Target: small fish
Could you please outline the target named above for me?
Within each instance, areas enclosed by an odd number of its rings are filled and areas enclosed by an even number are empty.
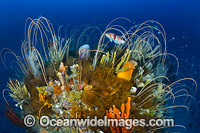
[[[47,44],[48,49],[49,48],[53,46],[53,42],[52,41],[48,41]]]
[[[90,48],[88,44],[84,44],[86,45],[82,45],[79,49],[79,57],[82,59],[86,59],[87,60],[89,58],[90,54],[89,49],[90,51]]]
[[[62,61],[59,67],[59,70],[60,72],[65,73],[65,72],[68,67],[69,66],[64,66],[63,62]]]
[[[111,43],[113,40],[115,43],[121,45],[119,44],[124,44],[126,42],[118,36],[113,33],[106,33],[105,35],[109,40],[110,38]]]

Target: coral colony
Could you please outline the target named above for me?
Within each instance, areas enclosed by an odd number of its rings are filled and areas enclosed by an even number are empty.
[[[129,22],[127,18],[117,18],[109,23],[103,33],[98,26],[82,26],[76,29],[74,27],[70,33],[63,38],[59,35],[61,27],[59,27],[57,36],[50,21],[43,17],[36,19],[28,19],[26,25],[25,34],[25,39],[21,47],[22,57],[16,55],[10,50],[7,51],[13,54],[16,58],[18,66],[15,70],[17,77],[12,77],[7,84],[9,89],[4,89],[3,95],[7,105],[4,111],[5,115],[15,124],[26,129],[27,131],[42,132],[100,132],[135,132],[162,131],[167,127],[133,127],[129,130],[122,127],[78,127],[74,126],[68,127],[41,127],[38,120],[44,115],[50,118],[75,118],[79,119],[88,117],[92,118],[97,117],[103,119],[105,115],[109,118],[138,119],[144,118],[147,120],[154,118],[168,118],[173,109],[182,108],[188,109],[183,100],[182,104],[168,104],[174,102],[175,98],[184,97],[188,100],[196,94],[196,89],[190,95],[186,89],[181,88],[181,83],[186,80],[190,80],[196,83],[193,79],[188,78],[180,79],[174,82],[170,79],[177,74],[179,64],[177,58],[166,51],[166,36],[163,28],[157,21],[148,21],[134,26],[128,29],[116,24],[118,21]],[[36,119],[36,123],[31,129],[24,126],[23,118],[27,115],[33,115]],[[177,65],[177,69],[174,73],[169,71],[172,59]],[[7,91],[14,101],[16,107],[6,100],[7,95]]]

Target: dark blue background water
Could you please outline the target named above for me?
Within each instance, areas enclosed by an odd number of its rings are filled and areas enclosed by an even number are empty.
[[[25,21],[28,17],[35,18],[39,16],[43,16],[47,18],[52,22],[58,22],[58,25],[64,25],[71,24],[74,26],[79,26],[83,24],[90,24],[95,18],[99,17],[98,19],[99,23],[107,24],[116,17],[125,17],[138,24],[148,20],[155,20],[161,23],[166,30],[167,38],[167,48],[168,52],[173,53],[179,58],[180,64],[180,71],[185,74],[186,77],[193,77],[198,83],[200,80],[199,73],[200,75],[200,41],[199,43],[200,35],[200,2],[197,0],[150,0],[120,0],[122,1],[114,0],[40,0],[0,0],[0,49],[5,48],[11,48],[16,54],[20,55],[20,49],[21,43],[24,38],[24,27]],[[200,115],[199,110],[194,111],[194,107],[192,105],[189,115],[189,122],[186,122],[187,128],[187,132],[199,132]],[[0,132],[8,132],[25,131],[15,126],[6,119],[2,112],[2,108],[5,104],[1,96],[0,101],[0,117],[1,121],[0,126]],[[11,73],[11,72],[5,69],[2,63],[0,65],[0,80],[1,90],[6,87],[6,83]],[[200,95],[198,90],[196,97],[197,104],[200,105],[199,99]],[[9,56],[7,64],[9,67]]]

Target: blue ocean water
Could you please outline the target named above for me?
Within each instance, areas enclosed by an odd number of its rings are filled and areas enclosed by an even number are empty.
[[[200,45],[199,41],[200,33],[200,1],[196,0],[191,1],[187,0],[120,0],[122,1],[116,0],[0,0],[0,15],[1,19],[0,24],[0,49],[6,48],[10,48],[18,55],[20,55],[20,47],[24,37],[25,20],[29,17],[34,18],[41,16],[48,18],[51,22],[57,26],[61,25],[65,26],[69,24],[73,27],[91,23],[95,20],[100,24],[107,24],[112,20],[118,17],[124,17],[130,19],[133,23],[138,24],[148,20],[155,20],[161,23],[166,32],[167,38],[167,51],[174,54],[178,57],[180,64],[180,72],[184,74],[187,77],[192,77],[200,84],[200,51],[199,53]],[[200,108],[195,109],[195,101],[191,107],[185,122],[186,128],[186,132],[194,133],[198,133],[200,124]],[[1,119],[0,128],[0,132],[25,132],[24,130],[19,128],[8,121],[2,112],[5,103],[1,95],[0,100],[0,113]],[[6,87],[6,83],[12,72],[5,68],[1,62],[0,67],[0,79],[1,91]],[[198,89],[195,99],[198,108],[200,104],[200,92]],[[8,57],[6,62],[8,66],[11,66],[10,62],[13,58]],[[180,133],[185,130],[180,129]]]

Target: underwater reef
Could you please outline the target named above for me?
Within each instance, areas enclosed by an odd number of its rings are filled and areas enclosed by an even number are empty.
[[[8,53],[14,55],[18,66],[12,70],[15,72],[16,77],[11,77],[7,85],[7,89],[3,89],[3,96],[7,105],[4,110],[4,113],[8,119],[16,125],[27,130],[27,132],[111,132],[115,133],[142,132],[163,132],[167,127],[160,127],[156,126],[152,127],[138,126],[128,129],[121,127],[94,127],[88,126],[54,127],[48,126],[43,128],[39,123],[39,119],[43,116],[56,119],[86,119],[88,115],[92,119],[96,116],[100,119],[106,117],[116,119],[144,119],[147,121],[151,119],[156,119],[173,118],[173,110],[180,108],[185,110],[186,114],[193,99],[196,93],[197,88],[186,87],[183,81],[190,80],[196,84],[195,80],[191,78],[178,79],[179,62],[176,56],[167,52],[166,45],[166,36],[165,31],[160,23],[152,20],[127,28],[117,23],[120,21],[128,24],[131,20],[124,18],[117,18],[113,20],[101,30],[102,25],[96,26],[85,25],[74,28],[62,37],[60,34],[62,26],[58,28],[57,35],[52,24],[47,18],[42,17],[35,19],[27,19],[25,27],[25,39],[21,46],[21,56],[16,55],[11,49],[3,49],[0,55],[5,66],[5,59],[3,55]],[[30,128],[25,126],[23,120],[26,115],[33,115],[36,119],[36,124]],[[12,105],[6,98],[7,91],[16,104]],[[174,128],[186,128],[176,122]],[[175,100],[184,97],[184,100],[179,100],[177,104]]]

